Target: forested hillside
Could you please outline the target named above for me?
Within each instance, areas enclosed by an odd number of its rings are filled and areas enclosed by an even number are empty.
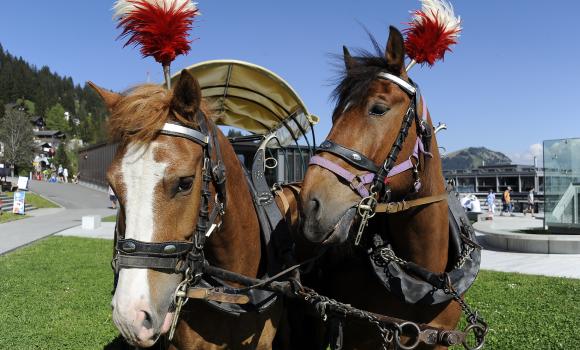
[[[11,103],[16,103],[25,107],[27,113],[31,116],[41,116],[47,121],[47,128],[56,127],[67,133],[67,139],[80,138],[86,144],[91,144],[105,140],[104,122],[107,112],[106,108],[96,93],[87,85],[75,85],[71,77],[61,76],[53,72],[46,66],[39,68],[28,63],[21,57],[16,57],[4,50],[0,43],[0,114],[4,112],[4,105]],[[64,112],[68,112],[70,117],[67,123],[62,117]]]

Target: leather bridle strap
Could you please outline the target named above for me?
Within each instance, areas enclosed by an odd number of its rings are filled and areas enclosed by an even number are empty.
[[[203,146],[208,145],[209,141],[209,136],[202,133],[194,129],[177,124],[173,123],[165,123],[163,127],[159,132],[162,134],[173,136],[183,137],[195,142]]]
[[[381,72],[377,74],[378,78],[390,81],[396,84],[401,88],[408,94],[414,96],[415,96],[417,92],[417,88],[411,84],[407,82],[401,78],[392,74],[390,74],[386,72]]]
[[[445,193],[443,194],[425,197],[423,197],[413,200],[396,202],[384,203],[379,203],[376,205],[375,212],[380,212],[390,214],[401,212],[415,207],[447,200],[448,195]]]
[[[373,161],[361,153],[338,144],[330,140],[326,140],[317,148],[317,153],[326,152],[330,153],[337,156],[341,158],[350,164],[356,167],[367,170],[373,173],[379,172],[380,166],[375,164]]]

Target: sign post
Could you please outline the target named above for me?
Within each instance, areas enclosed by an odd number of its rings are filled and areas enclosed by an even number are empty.
[[[25,213],[25,192],[21,191],[16,191],[18,192],[14,192],[13,205],[13,213],[16,214],[24,215]]]

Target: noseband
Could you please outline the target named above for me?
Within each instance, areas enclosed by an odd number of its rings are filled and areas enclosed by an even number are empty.
[[[151,269],[169,273],[184,273],[189,285],[198,283],[201,278],[205,261],[203,250],[205,241],[220,224],[217,219],[225,214],[226,202],[226,176],[218,141],[216,127],[210,128],[207,123],[205,115],[200,110],[196,117],[200,127],[199,131],[177,123],[165,123],[158,134],[185,138],[202,146],[204,155],[203,161],[201,194],[198,218],[195,229],[191,236],[191,241],[170,241],[155,243],[138,241],[133,239],[125,239],[119,228],[119,218],[115,230],[116,239],[115,252],[112,263],[115,274],[115,288],[119,271],[124,268],[136,268]],[[215,201],[211,213],[209,211],[209,205],[211,197],[209,186],[212,181],[216,189]]]

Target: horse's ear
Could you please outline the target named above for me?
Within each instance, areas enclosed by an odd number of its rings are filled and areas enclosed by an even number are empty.
[[[109,110],[112,110],[113,108],[118,102],[122,97],[122,95],[109,91],[98,86],[89,80],[87,83],[102,99]]]
[[[354,59],[349,52],[346,46],[343,46],[343,54],[345,66],[347,71],[354,67],[355,63],[355,61]]]
[[[171,102],[171,108],[183,117],[193,121],[197,112],[200,108],[202,98],[200,85],[197,80],[185,69],[181,73],[178,81],[173,90],[173,96]]]
[[[390,71],[399,75],[404,72],[404,66],[405,50],[404,39],[402,35],[398,29],[394,26],[390,26],[389,31],[389,36],[385,52],[386,59],[389,67],[388,67]]]

